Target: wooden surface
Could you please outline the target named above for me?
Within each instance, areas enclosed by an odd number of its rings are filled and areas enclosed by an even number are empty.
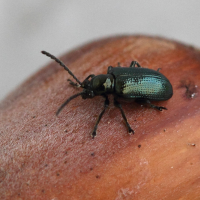
[[[82,90],[71,87],[66,79],[71,78],[66,71],[56,63],[48,58],[49,65],[42,69],[14,91],[0,104],[0,199],[48,199],[55,200],[64,199],[77,200],[81,199],[94,200],[119,200],[123,199],[130,200],[151,200],[196,200],[200,199],[200,99],[199,95],[200,77],[200,52],[192,47],[161,38],[142,36],[124,36],[105,39],[93,42],[64,55],[61,59],[82,82],[89,74],[106,74],[108,66],[117,66],[118,61],[123,66],[129,66],[132,60],[137,60],[141,66],[156,70],[161,67],[160,72],[168,78],[173,85],[174,95],[170,100],[162,102],[152,102],[157,105],[169,108],[161,112],[136,103],[121,103],[131,127],[136,131],[134,135],[129,135],[119,110],[113,106],[112,96],[109,97],[110,105],[99,124],[96,138],[92,139],[90,135],[97,118],[103,107],[104,100],[101,96],[93,99],[84,100],[79,97],[70,102],[57,117],[55,113],[61,104],[72,95]]]

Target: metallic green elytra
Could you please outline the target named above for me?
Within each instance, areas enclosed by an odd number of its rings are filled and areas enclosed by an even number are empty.
[[[157,71],[150,69],[142,68],[137,61],[132,61],[129,67],[121,67],[118,63],[118,67],[114,67],[110,66],[108,68],[107,74],[103,74],[95,76],[94,74],[89,75],[82,83],[76,77],[59,59],[47,52],[42,51],[42,53],[51,58],[61,65],[76,81],[76,83],[68,79],[71,85],[75,87],[79,87],[83,88],[82,92],[76,94],[68,98],[59,108],[56,113],[58,115],[63,108],[73,99],[79,96],[81,96],[83,99],[92,98],[96,96],[101,96],[105,98],[104,107],[99,116],[94,127],[93,131],[91,135],[93,139],[96,135],[97,127],[106,109],[109,105],[108,95],[111,94],[114,96],[114,105],[120,109],[123,118],[125,122],[129,132],[133,134],[134,132],[128,122],[120,103],[118,101],[119,98],[130,100],[134,99],[150,105],[150,107],[157,109],[161,112],[163,109],[168,110],[164,107],[161,107],[151,104],[150,100],[157,101],[162,101],[167,100],[171,98],[173,94],[173,89],[171,84],[167,78],[157,70]]]
[[[114,67],[116,68],[110,67],[109,66],[108,73],[113,75],[115,78],[115,94],[124,98],[129,99],[146,99],[156,101],[161,101],[170,99],[172,97],[173,93],[172,85],[166,77],[158,71],[157,71],[150,69],[138,67],[131,67],[127,68],[123,67]]]

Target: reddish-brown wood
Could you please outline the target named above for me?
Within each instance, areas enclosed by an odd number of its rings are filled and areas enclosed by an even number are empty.
[[[81,81],[90,74],[105,74],[109,65],[116,66],[119,61],[122,66],[128,66],[132,60],[136,60],[144,67],[154,69],[161,68],[160,72],[164,74],[172,83],[174,91],[173,97],[169,101],[153,103],[169,108],[161,112],[133,103],[121,103],[130,124],[135,131],[134,135],[129,136],[119,110],[112,104],[112,95],[110,105],[99,125],[96,138],[91,140],[90,134],[94,126],[96,119],[103,107],[104,99],[98,96],[93,99],[83,100],[79,97],[70,102],[56,118],[55,113],[60,105],[70,96],[80,91],[70,86],[67,80],[70,76],[56,63],[47,58],[47,62],[52,62],[48,66],[42,69],[14,91],[0,104],[0,199],[57,199],[118,200],[125,199],[144,200],[148,199],[159,200],[194,200],[200,198],[200,98],[199,94],[200,78],[200,51],[191,47],[169,40],[156,37],[138,36],[124,36],[100,40],[81,47],[61,57],[62,60]]]

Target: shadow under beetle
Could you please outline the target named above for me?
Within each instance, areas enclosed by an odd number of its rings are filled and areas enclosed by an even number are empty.
[[[75,79],[77,83],[74,82],[69,79],[68,80],[72,86],[79,87],[83,88],[83,91],[72,96],[67,99],[60,107],[55,114],[58,115],[63,108],[73,99],[79,96],[81,96],[83,99],[92,98],[99,95],[105,98],[104,107],[99,116],[94,127],[93,131],[91,135],[93,139],[96,135],[97,127],[105,111],[109,104],[108,94],[114,94],[114,105],[120,109],[123,118],[130,133],[134,134],[133,130],[130,126],[123,110],[120,103],[118,102],[118,98],[129,99],[135,99],[146,103],[150,105],[150,107],[157,109],[160,111],[163,109],[168,110],[164,107],[161,107],[151,104],[150,100],[157,101],[161,101],[170,99],[172,97],[173,93],[172,85],[166,77],[159,72],[159,68],[157,71],[150,69],[142,68],[137,61],[132,61],[129,67],[121,67],[118,62],[118,67],[114,67],[110,66],[108,68],[107,74],[103,74],[95,76],[94,74],[89,75],[83,82],[80,82],[72,72],[57,58],[46,51],[42,51],[42,53],[54,60],[58,63]]]

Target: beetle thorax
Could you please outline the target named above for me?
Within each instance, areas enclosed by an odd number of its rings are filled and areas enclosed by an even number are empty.
[[[100,95],[105,94],[112,93],[114,88],[114,80],[112,75],[108,74],[106,75],[98,75],[93,78],[92,77],[91,84],[91,88],[95,94],[96,95]]]

